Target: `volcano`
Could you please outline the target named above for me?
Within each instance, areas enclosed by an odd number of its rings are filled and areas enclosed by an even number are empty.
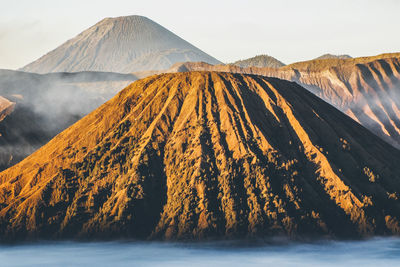
[[[218,64],[220,62],[189,43],[155,22],[145,17],[139,16],[124,16],[126,17],[107,18],[101,21],[37,60],[20,69],[23,71],[39,73],[93,71],[127,73],[141,71],[165,69],[178,62],[195,61],[203,61],[212,64]]]
[[[400,151],[380,139],[350,118],[294,82],[254,75],[208,72],[187,72],[152,76],[135,82],[97,109],[61,133],[37,151],[16,165],[0,173],[0,236],[2,240],[61,238],[114,238],[200,240],[205,239],[266,237],[280,235],[293,237],[312,236],[352,237],[399,234]]]

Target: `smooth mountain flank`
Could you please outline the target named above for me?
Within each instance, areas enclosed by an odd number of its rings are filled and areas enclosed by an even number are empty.
[[[222,63],[189,43],[155,22],[145,17],[139,16],[125,16],[127,17],[106,18],[55,49],[37,60],[20,69],[24,71],[39,73],[93,71],[128,73],[139,71],[158,70],[168,68],[178,62],[197,61],[201,61],[213,64],[217,64]]]

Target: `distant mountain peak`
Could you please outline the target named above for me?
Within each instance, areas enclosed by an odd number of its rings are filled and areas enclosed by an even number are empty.
[[[326,53],[328,54],[324,54],[321,56],[314,59],[348,59],[352,58],[351,56],[346,54],[341,55],[337,55]]]
[[[237,66],[246,68],[247,67],[266,67],[277,68],[285,66],[285,64],[275,58],[271,56],[267,55],[263,54],[265,55],[258,55],[254,57],[242,60],[239,60],[233,63],[232,64]]]
[[[129,16],[110,18],[104,19],[40,58],[24,67],[20,70],[39,73],[59,72],[96,71],[117,72],[128,73],[138,71],[167,69],[177,62],[196,61],[203,61],[212,64],[217,64],[222,63],[189,43],[165,28],[148,18],[143,16]]]

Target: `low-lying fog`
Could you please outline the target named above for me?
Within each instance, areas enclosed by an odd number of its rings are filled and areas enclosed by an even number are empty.
[[[68,242],[62,242],[4,246],[0,246],[0,263],[4,266],[132,266],[226,266],[230,267],[239,266],[367,266],[400,266],[400,239],[390,238],[380,238],[366,241],[336,242],[332,241],[309,243],[288,243],[282,242],[255,246],[243,245],[237,242],[233,243],[213,243],[193,244],[171,243],[117,242],[82,243]]]

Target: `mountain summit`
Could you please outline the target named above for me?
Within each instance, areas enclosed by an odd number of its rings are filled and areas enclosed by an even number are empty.
[[[294,63],[277,69],[271,68],[242,68],[231,65],[212,65],[201,63],[176,63],[168,72],[196,71],[215,71],[254,74],[294,81],[337,108],[386,141],[400,149],[400,96],[399,92],[400,84],[400,53],[390,53],[369,57],[351,58],[347,59],[333,58],[320,59]]]
[[[22,68],[22,71],[41,73],[56,72],[101,71],[126,73],[138,71],[167,69],[176,62],[197,61],[203,61],[212,64],[222,63],[210,56],[155,22],[145,17],[139,16],[125,16],[127,17],[106,18],[37,60]]]
[[[318,59],[347,59],[353,58],[350,56],[345,54],[341,55],[337,55],[326,53],[328,54],[324,54],[314,59]]]
[[[255,236],[260,237],[283,234],[297,237],[302,235],[359,236],[393,234],[399,234],[400,152],[377,137],[348,117],[295,83],[261,76],[210,72],[193,72],[152,76],[135,82],[106,103],[61,133],[29,157],[0,174],[0,239],[106,237],[178,239],[229,238]]]
[[[235,61],[237,62],[231,63],[234,65],[245,68],[250,67],[257,67],[264,68],[262,67],[279,68],[285,66],[285,64],[273,57],[266,55],[259,55],[254,57],[243,60]]]

